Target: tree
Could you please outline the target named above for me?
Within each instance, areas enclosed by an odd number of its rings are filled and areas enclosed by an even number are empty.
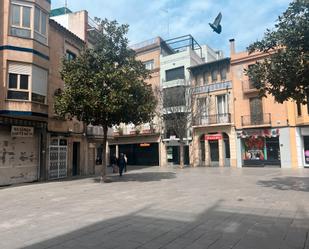
[[[288,8],[279,18],[274,30],[267,29],[263,39],[252,44],[248,48],[249,53],[258,52],[262,52],[268,55],[265,59],[257,62],[249,68],[246,72],[255,87],[259,89],[261,96],[266,96],[266,93],[272,94],[279,103],[289,100],[294,100],[300,103],[307,104],[309,95],[309,0],[296,0],[289,4]]]
[[[128,31],[128,25],[120,25],[115,21],[96,19],[98,23],[98,32],[96,32],[96,43],[93,48],[85,48],[75,60],[64,60],[61,75],[65,83],[63,91],[55,98],[55,110],[61,116],[69,115],[88,124],[103,126],[103,135],[102,176],[101,180],[104,180],[106,175],[106,152],[107,134],[108,128],[121,123],[131,123],[138,124],[150,121],[153,117],[156,101],[150,85],[146,84],[144,80],[149,77],[149,71],[145,69],[143,64],[135,59],[135,52],[128,47],[128,40],[125,36]]]

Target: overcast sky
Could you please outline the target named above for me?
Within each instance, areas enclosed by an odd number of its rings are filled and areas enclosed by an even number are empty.
[[[245,50],[249,44],[261,38],[267,28],[273,28],[275,22],[280,14],[286,10],[291,0],[246,0],[244,1],[236,0],[147,0],[67,0],[69,8],[73,11],[84,10],[88,10],[90,17],[108,18],[110,21],[115,19],[120,23],[126,23],[130,25],[130,30],[128,36],[131,45],[160,35],[164,39],[190,34],[201,44],[206,44],[215,49],[219,49],[224,51],[226,56],[229,56],[229,47],[228,40],[235,37],[236,47],[237,51]],[[222,14],[222,33],[219,35],[213,32],[209,26],[208,23],[213,21],[220,11]],[[65,0],[52,0],[52,8],[64,7]]]

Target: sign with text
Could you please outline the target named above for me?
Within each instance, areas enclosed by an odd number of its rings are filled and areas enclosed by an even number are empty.
[[[140,144],[140,147],[150,147],[150,144],[148,143],[144,143]]]
[[[34,132],[34,128],[33,127],[17,126],[12,126],[11,131],[11,136],[14,137],[33,137]]]
[[[222,139],[222,135],[220,134],[212,134],[210,135],[205,135],[205,140],[221,140]]]

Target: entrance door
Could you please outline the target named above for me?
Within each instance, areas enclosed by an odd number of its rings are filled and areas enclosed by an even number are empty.
[[[79,175],[80,167],[79,167],[80,151],[80,143],[78,142],[73,142],[73,156],[72,175],[74,176]]]
[[[54,179],[63,178],[67,176],[67,140],[63,139],[52,139],[51,144],[49,147],[49,179]]]
[[[179,165],[180,163],[180,159],[179,146],[168,146],[167,149],[167,159],[168,163],[174,164],[175,165]]]
[[[219,164],[219,149],[218,140],[209,140],[210,153],[211,163],[212,166],[218,166]]]

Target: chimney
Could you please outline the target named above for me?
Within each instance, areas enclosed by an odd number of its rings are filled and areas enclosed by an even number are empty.
[[[230,44],[230,54],[232,54],[230,55],[235,54],[235,39],[233,38],[229,40]]]

